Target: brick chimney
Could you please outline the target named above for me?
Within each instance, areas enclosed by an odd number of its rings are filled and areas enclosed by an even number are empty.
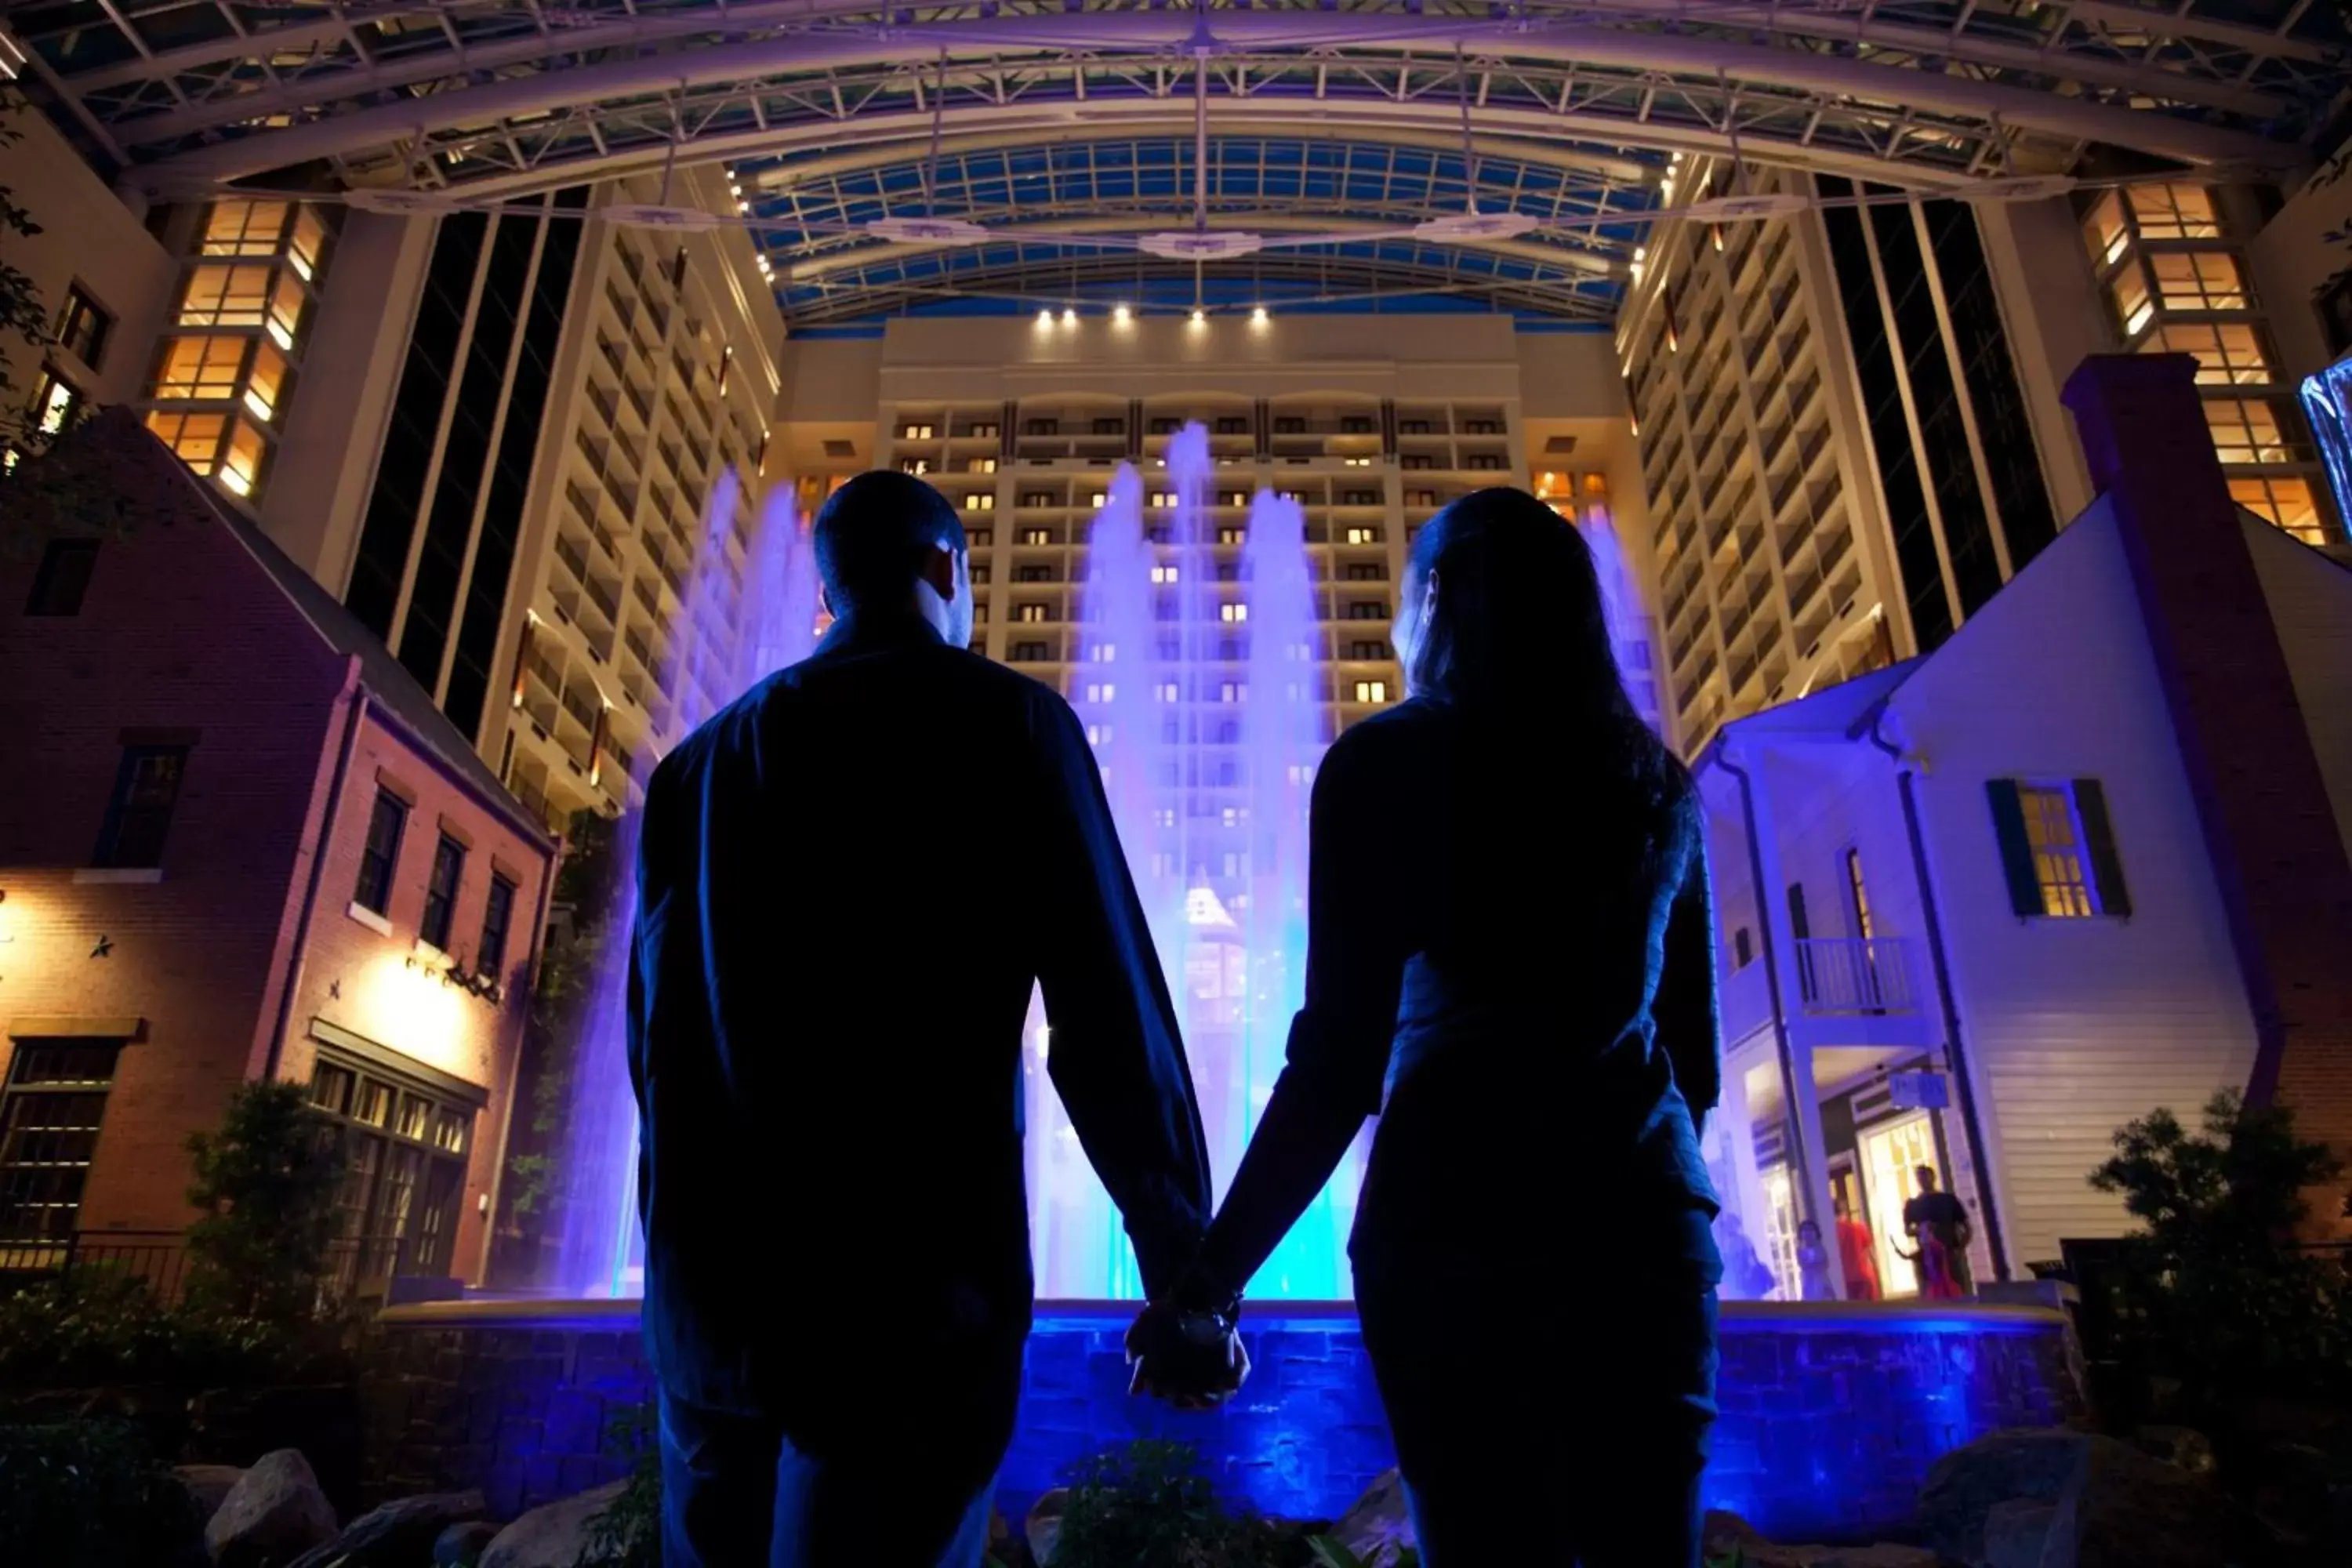
[[[2352,1160],[2352,870],[2238,510],[2231,497],[2197,394],[2195,360],[2176,354],[2088,357],[2063,388],[2096,488],[2111,503],[2221,893],[2259,1037],[2248,1100],[2293,1107],[2300,1129]],[[2339,1226],[2333,1202],[2313,1216],[2315,1226]]]

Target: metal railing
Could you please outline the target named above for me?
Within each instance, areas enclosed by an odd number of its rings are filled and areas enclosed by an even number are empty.
[[[1908,1014],[1918,1010],[1908,941],[1897,939],[1801,939],[1795,943],[1800,994],[1804,1013],[1816,1016]]]
[[[176,1302],[188,1286],[190,1261],[186,1232],[146,1229],[142,1231],[81,1231],[63,1239],[0,1241],[0,1294],[49,1279],[72,1279],[86,1284],[111,1279],[138,1280],[163,1305]],[[397,1237],[362,1236],[337,1238],[328,1244],[320,1281],[321,1304],[346,1300],[398,1273],[410,1262],[415,1240]]]

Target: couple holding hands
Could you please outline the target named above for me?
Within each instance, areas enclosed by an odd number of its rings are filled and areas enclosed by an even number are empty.
[[[1697,1485],[1714,1412],[1717,1258],[1697,1126],[1718,1094],[1711,918],[1696,789],[1623,696],[1591,555],[1576,530],[1527,492],[1494,488],[1454,501],[1415,538],[1394,630],[1410,698],[1347,731],[1324,758],[1312,792],[1308,975],[1283,1072],[1218,1211],[1175,1014],[1082,726],[1056,692],[967,651],[973,618],[965,537],[953,507],[916,478],[878,471],[844,484],[817,516],[813,542],[833,626],[811,658],[762,679],[665,757],[646,789],[630,982],[629,1058],[640,1114],[646,1344],[659,1380],[668,1568],[976,1568],[1017,1406],[1032,1300],[1022,1129],[1022,1026],[1034,982],[1054,1028],[1049,1072],[1087,1154],[1122,1214],[1150,1299],[1127,1338],[1136,1388],[1188,1407],[1218,1404],[1246,1376],[1239,1293],[1378,1113],[1350,1252],[1363,1332],[1429,1568],[1559,1561],[1601,1568],[1688,1568],[1697,1561]]]

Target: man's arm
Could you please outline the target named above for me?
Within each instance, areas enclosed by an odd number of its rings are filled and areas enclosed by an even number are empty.
[[[1652,1010],[1658,1041],[1667,1058],[1696,1128],[1703,1131],[1705,1119],[1720,1100],[1720,1074],[1717,1025],[1717,976],[1711,889],[1704,837],[1694,802],[1691,825],[1692,845],[1683,883],[1670,909],[1664,941],[1664,964]]]
[[[1041,921],[1036,970],[1050,1026],[1049,1072],[1088,1159],[1121,1213],[1150,1294],[1164,1293],[1191,1256],[1207,1223],[1212,1201],[1208,1163],[1194,1091],[1165,978],[1105,798],[1098,769],[1074,712],[1059,699],[1042,694],[1033,708],[1033,740],[1038,773]]]

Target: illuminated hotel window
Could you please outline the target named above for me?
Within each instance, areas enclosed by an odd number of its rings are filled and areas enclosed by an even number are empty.
[[[263,341],[257,344],[247,386],[243,398],[245,405],[264,420],[272,420],[289,386],[290,374],[286,356],[272,342]]]
[[[0,1242],[19,1244],[70,1242],[77,1229],[81,1204],[121,1048],[120,1040],[17,1038],[5,1085],[0,1087]]]
[[[153,395],[160,399],[200,401],[227,400],[235,396],[247,340],[224,336],[176,337],[166,341]]]
[[[2136,263],[2120,268],[2108,282],[2107,289],[2116,317],[2125,338],[2135,337],[2152,319],[2154,310],[2146,277],[2139,265]]]
[[[1238,623],[1247,620],[1247,605],[1240,603],[1228,603],[1219,605],[1219,617],[1221,621],[1229,624]]]
[[[45,370],[37,386],[32,406],[37,429],[43,436],[57,436],[70,426],[82,407],[84,400],[79,389],[53,370]]]
[[[2326,542],[2315,489],[2308,479],[2297,477],[2231,477],[2228,482],[2232,500],[2240,506],[2265,519],[2290,534],[2315,546]]]
[[[147,427],[201,474],[211,475],[217,461],[221,439],[228,423],[226,416],[216,413],[180,413],[157,409],[147,416]]]
[[[215,205],[209,213],[200,247],[201,253],[209,256],[245,256],[275,254],[278,247],[290,204],[284,201],[225,201]]]
[[[2306,460],[2309,454],[2283,428],[2274,406],[2266,399],[2207,399],[2203,406],[2220,459],[2226,465],[2278,464]]]
[[[314,208],[304,206],[298,210],[290,240],[288,247],[288,255],[296,271],[306,280],[314,278],[320,265],[328,232],[324,223]]]
[[[179,324],[205,326],[261,326],[268,300],[272,268],[265,265],[202,265],[191,270],[177,317]]]
[[[969,494],[964,498],[963,506],[966,510],[993,510],[996,496],[992,490]]]
[[[2086,247],[2097,265],[2104,267],[2119,260],[2130,247],[2130,235],[2119,193],[2110,190],[2099,198],[2082,226]]]
[[[1360,680],[1354,683],[1354,700],[1359,703],[1373,704],[1385,703],[1388,700],[1388,686],[1384,680]]]
[[[2210,191],[2200,186],[2183,184],[2135,186],[2128,191],[2129,203],[2141,237],[2146,239],[2196,238],[2217,237],[2222,233]]]
[[[2163,309],[2172,311],[2221,311],[2249,310],[2252,304],[2236,257],[2222,251],[2158,251],[2147,257]]]
[[[248,496],[257,487],[268,447],[260,432],[248,419],[236,419],[217,474],[222,483],[238,496]]]
[[[189,748],[184,745],[156,746],[136,745],[125,747],[91,864],[100,868],[158,868],[176,802]]]
[[[2255,328],[2252,324],[2218,323],[2214,324],[2169,324],[2160,327],[2146,345],[2152,352],[2194,354],[2200,363],[2196,379],[2200,384],[2264,384],[2273,378],[2269,359]]]

